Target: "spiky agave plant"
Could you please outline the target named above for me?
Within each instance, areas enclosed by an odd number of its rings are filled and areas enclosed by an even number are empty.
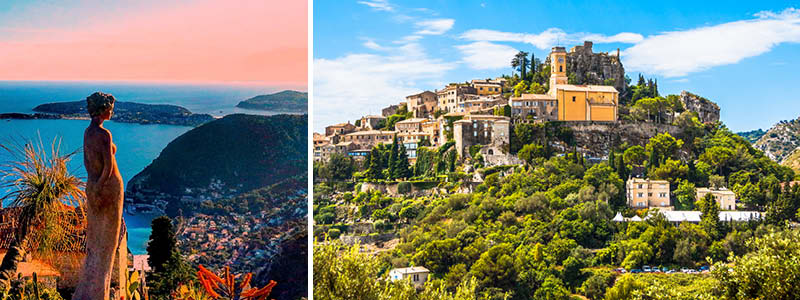
[[[199,264],[197,278],[208,294],[214,299],[239,300],[266,300],[273,288],[277,283],[271,280],[267,285],[261,288],[252,288],[250,284],[253,274],[249,273],[242,275],[235,275],[230,272],[230,267],[226,266],[221,277],[212,272]],[[236,281],[237,278],[242,279],[237,285]]]
[[[48,156],[40,137],[38,143],[29,142],[22,145],[18,143],[7,145],[0,144],[1,148],[10,154],[10,161],[0,163],[0,190],[8,190],[7,194],[0,197],[0,201],[10,200],[10,207],[16,211],[14,238],[0,266],[0,287],[7,286],[17,271],[18,264],[25,256],[26,252],[32,249],[43,252],[52,251],[63,245],[64,238],[70,227],[80,227],[83,222],[84,182],[68,171],[67,164],[77,151],[64,154],[60,153],[60,139],[54,139]],[[73,211],[71,207],[79,207],[80,213]],[[36,235],[36,243],[32,243],[32,235]]]

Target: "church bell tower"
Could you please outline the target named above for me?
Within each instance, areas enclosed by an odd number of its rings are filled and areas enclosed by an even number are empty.
[[[564,84],[568,84],[568,79],[566,75],[566,52],[564,47],[553,47],[550,54],[550,63],[551,71],[550,84],[549,89],[551,94],[555,93],[556,89],[555,90],[556,85]]]

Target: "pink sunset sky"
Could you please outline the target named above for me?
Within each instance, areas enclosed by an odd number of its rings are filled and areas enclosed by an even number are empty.
[[[65,7],[45,1],[22,1],[0,4],[0,80],[74,80],[245,83],[292,86],[305,90],[307,83],[307,42],[308,38],[307,1],[244,0],[240,1],[101,1],[87,0]]]

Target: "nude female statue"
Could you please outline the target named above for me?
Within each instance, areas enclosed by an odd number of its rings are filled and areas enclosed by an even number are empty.
[[[124,194],[123,183],[115,158],[116,148],[112,141],[112,134],[102,126],[103,122],[110,119],[113,113],[115,98],[109,94],[97,92],[87,98],[87,108],[91,118],[91,122],[84,134],[84,163],[87,173],[86,193],[87,203],[86,257],[81,272],[80,280],[72,299],[79,300],[109,299],[110,283],[114,256],[118,246],[123,206],[123,198]]]

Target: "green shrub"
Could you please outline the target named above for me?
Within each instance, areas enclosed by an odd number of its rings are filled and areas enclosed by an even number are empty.
[[[327,233],[329,238],[332,239],[337,239],[341,236],[341,232],[339,229],[335,228],[330,228]]]
[[[407,194],[411,192],[411,183],[403,181],[399,183],[397,189],[399,194]]]

